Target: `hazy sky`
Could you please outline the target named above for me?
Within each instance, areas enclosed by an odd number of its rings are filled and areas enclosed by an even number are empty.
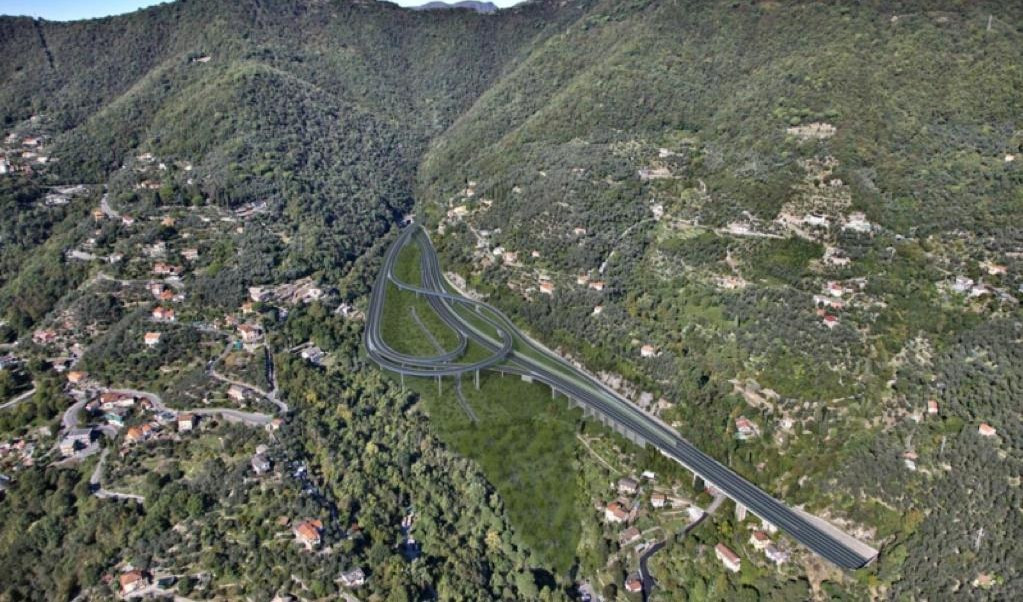
[[[139,8],[161,3],[153,0],[0,0],[0,15],[26,15],[53,20],[72,20],[106,16],[130,12]],[[396,3],[404,6],[425,4],[428,0],[396,0]],[[522,0],[490,0],[500,7],[506,7],[516,4]]]

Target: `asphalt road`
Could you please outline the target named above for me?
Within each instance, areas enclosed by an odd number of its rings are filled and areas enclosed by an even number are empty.
[[[876,556],[876,551],[817,519],[789,507],[695,447],[673,429],[586,373],[551,353],[524,334],[499,309],[452,292],[442,274],[435,251],[424,230],[415,223],[404,230],[388,251],[371,295],[365,338],[367,354],[383,368],[407,376],[436,376],[454,375],[486,369],[525,376],[548,385],[635,435],[711,483],[730,498],[747,506],[754,514],[770,522],[825,559],[845,569],[856,569],[868,565]],[[425,297],[440,319],[457,333],[488,351],[491,356],[475,362],[461,364],[451,352],[425,358],[398,353],[382,339],[381,324],[389,284]],[[420,251],[421,284],[415,285],[401,281],[394,274],[395,262],[401,250],[408,244],[416,244]]]

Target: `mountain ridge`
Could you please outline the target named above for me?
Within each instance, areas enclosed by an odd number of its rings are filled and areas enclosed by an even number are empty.
[[[458,9],[465,9],[484,14],[492,14],[499,10],[495,4],[491,2],[483,2],[475,0],[463,0],[455,2],[444,2],[438,1],[410,7],[413,10],[435,10]]]

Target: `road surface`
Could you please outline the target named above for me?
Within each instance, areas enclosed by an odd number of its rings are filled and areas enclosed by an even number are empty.
[[[276,381],[275,374],[268,350],[264,351],[268,355],[266,360],[267,364],[266,370],[268,379],[274,389],[268,392],[254,385],[231,378],[218,372],[215,368],[216,363],[221,360],[230,352],[233,347],[233,343],[229,343],[223,353],[217,358],[207,364],[207,370],[211,377],[226,383],[235,385],[251,391],[262,397],[277,407],[280,414],[287,414],[289,410],[289,406],[284,402],[280,400],[276,397]]]
[[[694,446],[673,429],[591,376],[548,351],[524,334],[497,308],[453,292],[443,275],[434,249],[424,229],[414,223],[404,230],[388,250],[371,295],[364,341],[368,355],[384,369],[407,376],[451,376],[486,369],[518,375],[549,385],[554,392],[561,392],[590,412],[603,417],[642,442],[655,446],[662,454],[678,462],[760,517],[788,533],[791,537],[834,564],[845,569],[858,569],[870,564],[876,557],[877,551],[819,519],[786,505]],[[473,362],[458,362],[462,355],[451,352],[427,357],[411,356],[397,352],[382,339],[381,324],[387,291],[393,286],[425,297],[431,307],[454,332],[486,350],[490,356]],[[393,271],[401,249],[410,244],[418,245],[420,253],[421,284],[402,282]]]
[[[640,575],[643,585],[643,597],[644,601],[648,599],[655,584],[655,580],[649,572],[648,565],[649,559],[656,553],[665,547],[667,543],[667,538],[651,545],[640,555],[639,559]],[[706,510],[701,513],[699,517],[689,522],[683,529],[679,535],[683,538],[704,521],[709,515],[714,513],[724,500],[725,496],[718,494],[713,500]]]
[[[0,410],[6,409],[12,407],[25,400],[31,397],[36,391],[36,387],[34,386],[29,390],[24,392],[4,403],[0,405]]]
[[[102,499],[118,499],[134,501],[140,503],[144,502],[144,497],[139,495],[118,492],[107,490],[102,487],[102,477],[105,464],[110,448],[108,447],[103,450],[100,456],[99,460],[90,478],[90,486],[93,491],[95,496]]]

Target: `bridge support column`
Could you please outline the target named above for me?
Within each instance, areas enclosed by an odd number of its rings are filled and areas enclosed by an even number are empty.
[[[406,391],[405,390],[405,384],[404,373],[399,373],[400,377],[402,392]]]
[[[442,392],[442,383],[441,378],[443,378],[439,375],[437,376],[437,380],[438,394],[440,395]]]
[[[476,390],[480,390],[480,384],[479,371],[478,368],[475,372],[475,386]]]
[[[747,514],[747,507],[739,502],[735,502],[735,512],[736,520],[740,522],[745,521]]]
[[[556,390],[552,385],[551,390],[551,398],[552,400],[555,399],[556,395]]]

